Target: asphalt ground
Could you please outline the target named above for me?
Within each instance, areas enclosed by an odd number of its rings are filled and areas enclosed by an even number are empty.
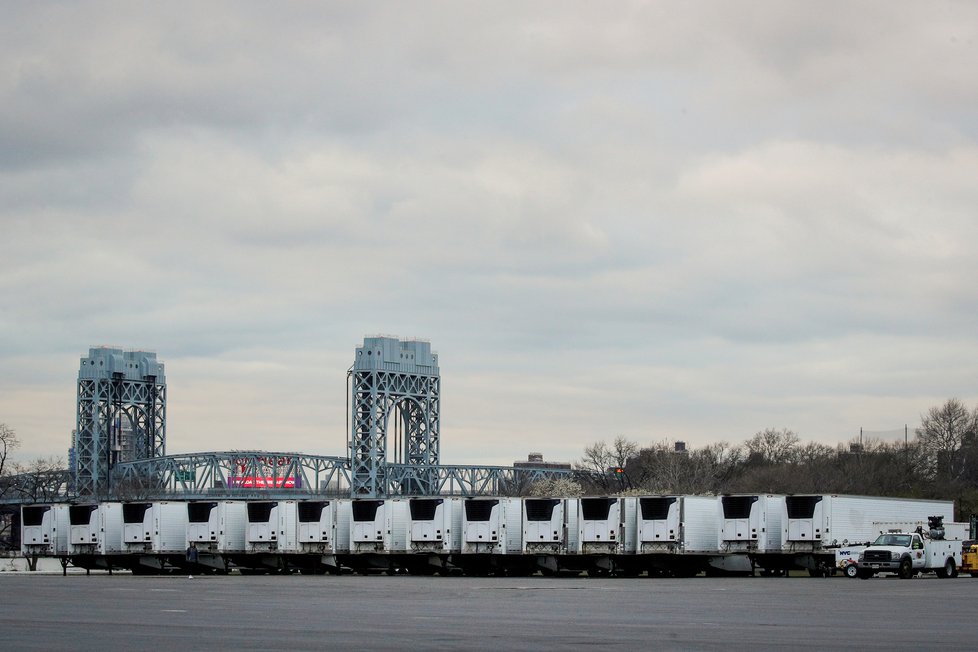
[[[892,578],[697,578],[685,579],[497,578],[385,576],[133,576],[129,574],[68,574],[0,573],[0,650],[495,650],[777,650],[800,649],[843,650],[973,650],[978,648],[978,579]]]

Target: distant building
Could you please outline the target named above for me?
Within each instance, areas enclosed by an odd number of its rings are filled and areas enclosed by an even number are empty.
[[[513,468],[536,468],[562,470],[570,470],[572,467],[570,463],[556,462],[545,462],[543,454],[538,452],[529,453],[526,461],[517,461],[513,463]]]

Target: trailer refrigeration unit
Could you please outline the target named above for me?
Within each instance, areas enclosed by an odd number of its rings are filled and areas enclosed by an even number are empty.
[[[95,568],[104,568],[110,570],[123,567],[122,544],[122,502],[105,502],[98,504],[73,505],[69,507],[69,556],[73,565],[88,570]]]
[[[246,568],[285,572],[288,568],[280,549],[282,544],[281,540],[286,538],[288,531],[294,540],[296,510],[287,508],[285,501],[247,501],[246,506],[245,549],[243,554],[233,554],[231,560],[237,566]]]
[[[544,574],[551,575],[563,570],[573,570],[578,564],[577,560],[563,559],[568,557],[568,552],[577,550],[579,533],[578,528],[578,498],[524,498],[523,503],[523,554],[534,558],[535,564]]]
[[[722,559],[718,559],[719,507],[716,496],[673,496],[666,495],[640,497],[628,499],[637,502],[637,531],[636,554],[633,563],[651,575],[670,575],[678,577],[690,577],[711,568],[710,561],[715,560],[722,569]]]
[[[393,575],[397,570],[397,559],[393,552],[407,550],[407,526],[409,518],[409,505],[407,499],[354,499],[351,506],[352,518],[350,528],[350,554],[344,557],[344,563],[363,573],[373,570],[384,570]]]
[[[584,555],[616,555],[622,550],[623,540],[623,517],[622,502],[621,498],[599,497],[587,497],[578,499],[578,527],[577,548],[573,552]]]
[[[280,528],[278,550],[282,553],[289,568],[294,568],[306,573],[338,572],[340,568],[335,554],[341,550],[335,546],[340,540],[337,533],[337,508],[341,501],[334,500],[306,500],[296,501],[290,500],[278,502]],[[346,545],[341,547],[343,552],[349,543],[349,515],[347,515]],[[350,501],[345,501],[348,507]]]
[[[408,499],[408,521],[406,531],[405,549],[392,551],[399,556],[399,564],[406,568],[411,574],[432,574],[436,572],[448,573],[451,555],[460,553],[462,532],[462,498],[439,498],[417,497]]]
[[[568,508],[575,502],[577,527],[576,536],[568,536],[568,546],[565,554],[561,559],[561,566],[570,569],[587,571],[589,575],[603,576],[616,572],[627,572],[629,568],[616,566],[616,559],[623,553],[625,544],[625,511],[623,499],[615,497],[586,497],[578,499],[568,499]],[[634,517],[631,522],[634,526]]]
[[[718,497],[721,513],[718,547],[722,556],[730,555],[735,559],[721,560],[726,563],[742,562],[745,555],[750,563],[750,571],[756,565],[763,567],[763,574],[781,574],[791,567],[782,554],[782,517],[784,495],[726,495]],[[710,566],[717,565],[715,559]]]
[[[27,505],[22,507],[21,519],[21,552],[26,558],[47,557],[64,557],[68,555],[68,545],[69,525],[68,512],[69,506],[65,504],[52,504],[48,505]]]
[[[198,551],[198,565],[214,570],[225,572],[229,569],[231,557],[242,554],[246,551],[247,506],[244,501],[191,501],[185,504],[188,516],[187,535],[187,542],[195,544]]]
[[[949,522],[953,520],[953,502],[945,501],[825,494],[786,495],[783,503],[782,522],[782,550],[793,566],[805,569],[813,576],[826,576],[836,571],[841,562],[843,568],[858,555],[859,550],[880,535],[880,522],[901,523],[898,529],[912,530],[914,523],[926,526],[929,516],[940,516]]]
[[[159,572],[179,563],[185,552],[187,545],[187,510],[184,502],[160,501],[156,502],[128,502],[122,504],[123,523],[122,528],[123,552],[127,555],[126,564],[134,573],[145,572]]]
[[[451,563],[469,573],[480,574],[491,573],[503,575],[508,574],[520,575],[530,571],[523,554],[522,499],[507,497],[492,498],[484,497],[469,497],[462,501],[461,550],[459,555],[452,555]]]
[[[280,508],[281,503],[274,501],[248,501],[247,506],[247,520],[246,553],[251,554],[270,553],[279,551],[279,537],[283,524],[279,521],[285,510]]]
[[[285,504],[289,510],[295,509],[295,519],[296,529],[294,538],[290,536],[280,543],[280,549],[284,552],[291,553],[320,554],[330,554],[334,552],[335,532],[336,527],[335,516],[335,501],[321,500],[323,501],[308,500],[310,501],[287,501]]]

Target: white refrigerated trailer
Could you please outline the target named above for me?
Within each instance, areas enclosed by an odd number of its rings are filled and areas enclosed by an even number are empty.
[[[349,551],[350,500],[315,500],[285,501],[286,508],[295,510],[295,526],[296,530],[294,538],[289,532],[280,543],[280,550],[286,554],[286,560],[290,567],[306,572],[323,572],[340,573],[340,565],[337,555]]]
[[[472,574],[525,574],[529,568],[523,555],[522,499],[513,497],[472,497],[463,499],[462,512],[460,552],[451,556],[452,565]]]
[[[179,562],[180,558],[184,556],[187,545],[187,510],[184,502],[158,501],[156,502],[128,502],[122,504],[122,543],[123,551],[128,557],[125,564],[135,572],[148,571],[161,571]]]
[[[212,569],[225,572],[229,569],[231,557],[246,553],[247,506],[244,501],[229,501],[191,501],[186,504],[188,520],[186,537],[188,544],[194,543],[198,551],[198,565]]]
[[[337,540],[336,531],[337,500],[303,500],[301,501],[288,501],[284,503],[287,509],[295,511],[295,533],[286,532],[286,536],[280,543],[280,551],[291,554],[333,554],[335,550],[334,546]]]
[[[94,568],[103,568],[110,569],[124,567],[123,556],[122,527],[123,523],[121,502],[104,502],[69,506],[69,529],[68,554],[73,565],[90,570]]]
[[[233,552],[230,556],[234,565],[244,568],[278,572],[284,572],[289,569],[281,551],[286,539],[296,539],[296,512],[294,505],[288,505],[286,501],[257,500],[246,502],[245,546],[244,552]]]
[[[591,575],[603,576],[613,573],[631,574],[631,566],[623,564],[619,561],[627,549],[634,550],[635,517],[634,500],[617,497],[584,497],[576,499],[566,499],[566,511],[576,510],[576,518],[567,513],[568,528],[566,550],[558,559],[561,570],[587,571]],[[576,532],[570,530],[576,520]]]
[[[540,553],[561,554],[565,549],[565,504],[563,499],[555,498],[527,498],[522,501],[523,511],[523,553],[528,554]]]
[[[563,570],[578,570],[576,561],[569,561],[570,551],[576,551],[579,545],[578,512],[580,498],[524,498],[523,503],[523,554],[531,557],[530,563],[535,562],[543,574],[553,574]]]
[[[69,531],[68,550],[69,554],[93,553],[98,543],[98,503],[69,505]]]
[[[583,497],[577,500],[578,516],[578,532],[574,548],[568,550],[568,554],[613,556],[622,552],[624,544],[624,524],[623,499],[616,497]]]
[[[449,573],[451,556],[461,552],[463,499],[454,497],[414,497],[407,499],[407,514],[406,535],[403,542],[396,542],[391,551],[397,558],[397,566],[413,574],[432,574],[438,572]]]
[[[419,553],[433,552],[441,555],[461,552],[463,498],[449,497],[447,498],[409,498],[409,551]]]
[[[718,557],[719,551],[718,542],[720,522],[719,505],[716,496],[676,495],[663,495],[626,498],[637,503],[636,532],[636,546],[634,560],[624,560],[629,564],[653,575],[691,576],[710,568],[710,561]]]
[[[64,557],[68,555],[68,537],[69,533],[68,504],[44,504],[42,505],[26,505],[22,507],[21,516],[21,551],[24,556],[29,558],[40,557]]]
[[[784,496],[771,494],[734,494],[717,497],[720,508],[720,524],[718,542],[719,558],[711,561],[711,566],[731,569],[746,560],[751,564],[744,567],[752,572],[755,565],[760,565],[766,573],[784,573],[789,566],[782,553],[782,519]]]
[[[785,496],[782,509],[782,550],[795,567],[807,569],[813,576],[830,574],[836,570],[839,556],[837,551],[843,548],[850,552],[873,541],[881,532],[880,522],[898,523],[909,532],[914,523],[926,526],[929,517],[940,516],[947,522],[953,521],[953,501],[944,501],[830,494],[800,494]],[[842,555],[847,564],[853,554]]]
[[[282,545],[288,545],[283,540],[287,538],[294,539],[296,532],[295,524],[296,510],[288,508],[284,501],[248,501],[246,506],[247,516],[246,550],[247,554],[272,553],[277,552]]]
[[[393,552],[407,550],[409,511],[409,504],[406,499],[396,498],[394,499],[352,499],[351,504],[350,541],[349,554],[343,556],[343,563],[360,572],[367,572],[371,570],[384,570],[393,575],[397,570],[397,559]]]

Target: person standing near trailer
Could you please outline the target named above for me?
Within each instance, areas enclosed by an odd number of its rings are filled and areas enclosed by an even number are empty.
[[[186,560],[190,566],[191,571],[195,568],[198,562],[199,557],[199,553],[195,541],[191,541],[186,551]],[[192,574],[188,577],[192,579]]]

